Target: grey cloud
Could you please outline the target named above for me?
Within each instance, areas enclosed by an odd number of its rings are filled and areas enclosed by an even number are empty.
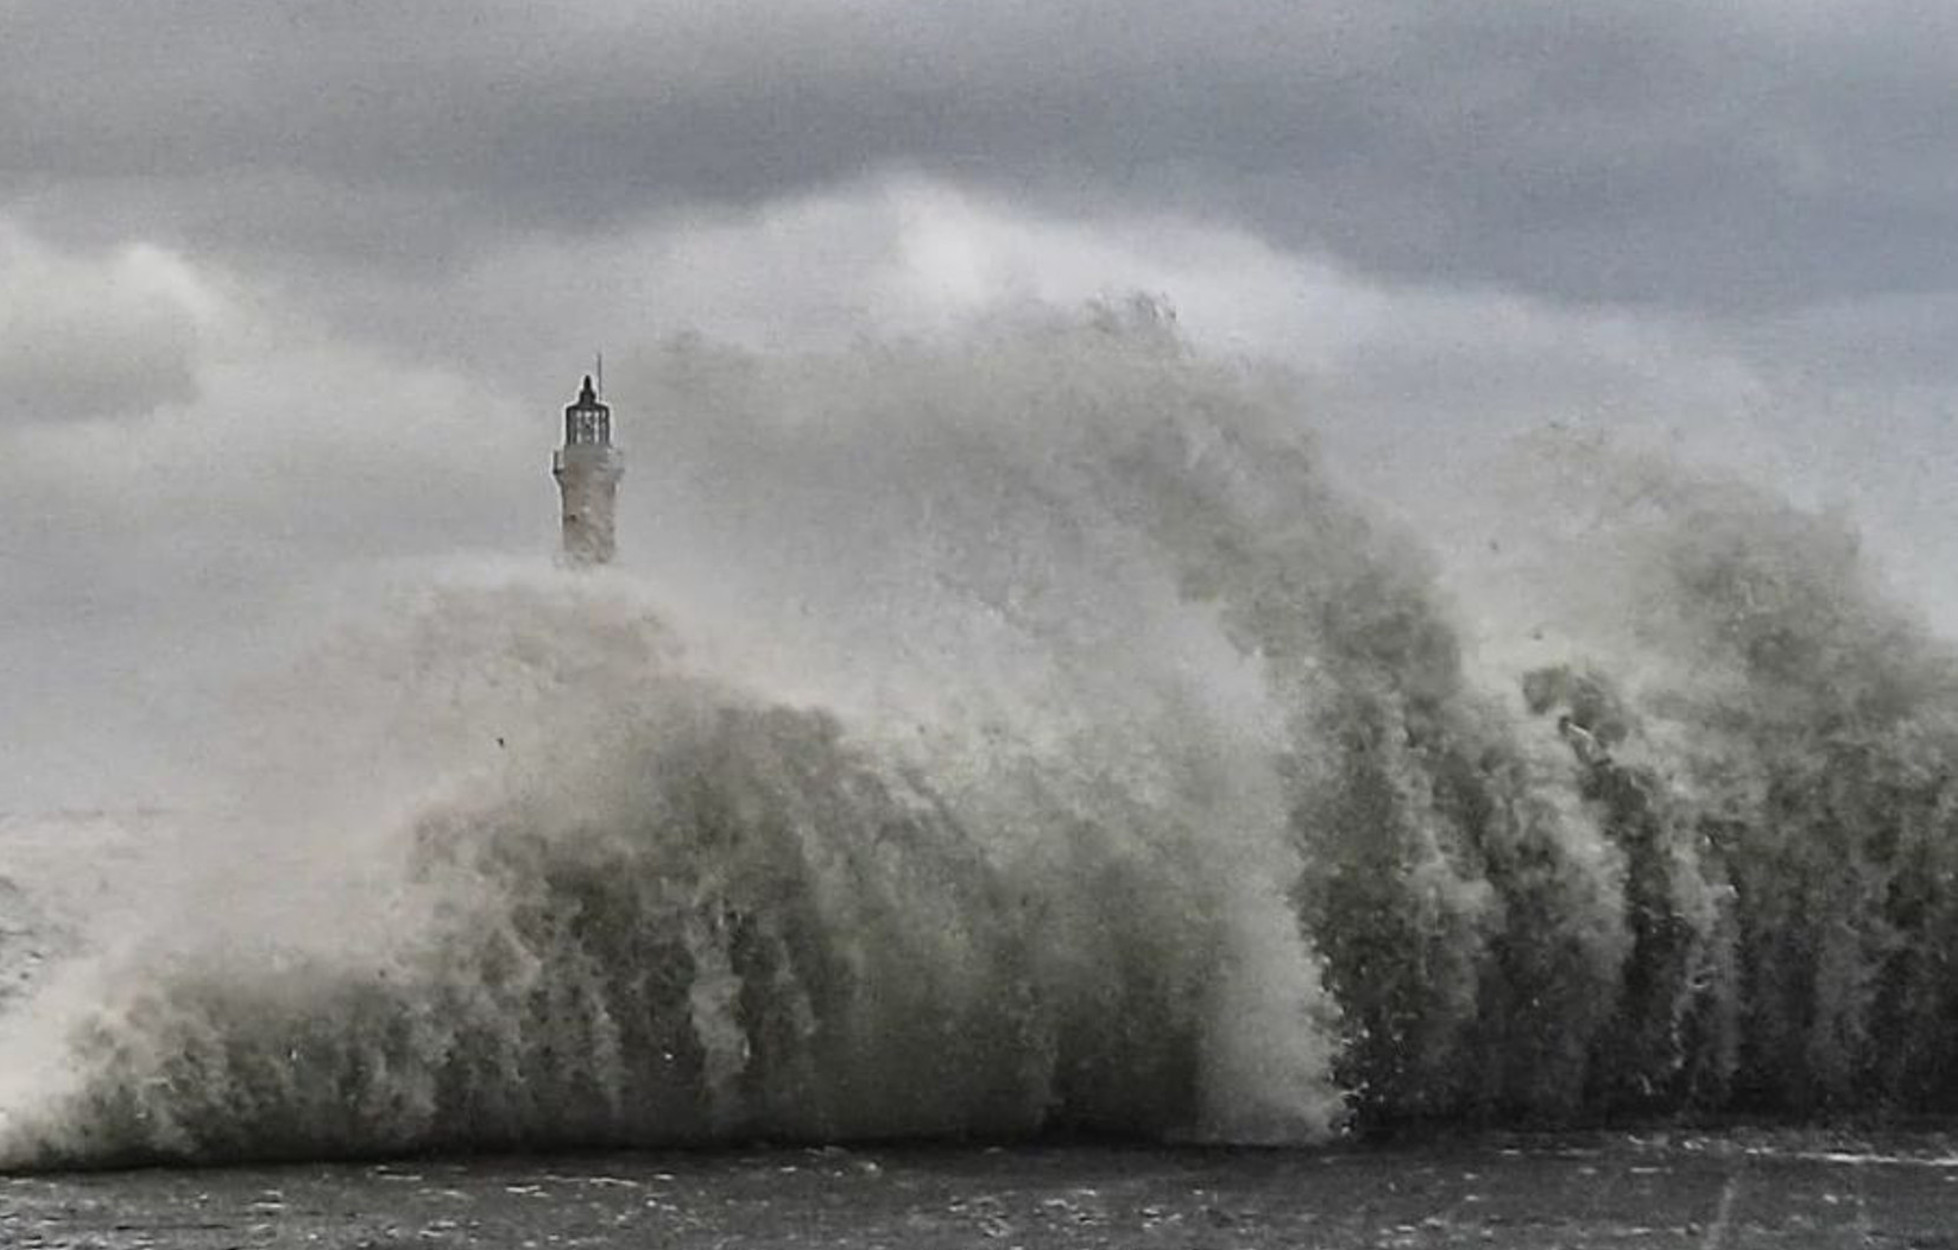
[[[1707,6],[1679,0],[1633,5],[1375,3],[1319,5],[1263,0],[1196,6],[1090,0],[1041,6],[757,5],[266,5],[178,0],[134,10],[102,0],[38,0],[0,64],[6,112],[31,120],[0,137],[0,168],[45,215],[74,218],[98,189],[141,179],[185,234],[210,246],[319,249],[385,263],[440,260],[516,229],[591,231],[688,203],[751,204],[895,165],[1078,205],[1142,201],[1247,223],[1286,245],[1321,244],[1376,273],[1504,285],[1561,297],[1746,308],[1940,284],[1954,278],[1958,136],[1944,123],[1958,97],[1942,57],[1957,20],[1907,3]]]
[[[45,322],[15,334],[12,327],[0,326],[0,420],[76,420],[112,418],[149,413],[166,404],[188,402],[196,397],[197,387],[183,327],[174,322],[132,320],[119,325],[92,318],[87,321]]]
[[[198,397],[196,314],[183,290],[174,290],[169,260],[137,251],[109,257],[72,259],[0,234],[0,423],[65,421],[123,417],[148,413],[166,404],[188,402]]]

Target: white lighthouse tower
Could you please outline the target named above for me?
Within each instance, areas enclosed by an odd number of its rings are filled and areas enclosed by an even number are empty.
[[[617,487],[624,471],[623,453],[612,445],[610,408],[599,399],[590,375],[586,375],[577,400],[565,409],[564,445],[553,454],[553,470],[561,495],[562,533],[562,559],[573,567],[609,563],[615,552],[615,507]]]

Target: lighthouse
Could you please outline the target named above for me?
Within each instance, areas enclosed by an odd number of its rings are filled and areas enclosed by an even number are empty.
[[[610,408],[599,399],[591,377],[586,375],[576,401],[564,410],[564,445],[553,454],[553,473],[561,495],[562,561],[575,567],[608,563],[615,553],[615,505],[618,484],[624,469],[622,453],[612,445]]]

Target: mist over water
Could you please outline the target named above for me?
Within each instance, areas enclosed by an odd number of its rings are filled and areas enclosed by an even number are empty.
[[[10,1166],[444,1149],[1111,1132],[1161,1139],[1314,1141],[1349,1124],[1412,1118],[1562,1123],[1628,1113],[1951,1109],[1958,868],[1958,688],[1949,651],[1885,596],[1845,526],[1748,488],[1573,436],[1525,447],[1488,513],[1489,563],[1444,596],[1435,555],[1475,546],[1382,523],[1343,495],[1312,447],[1309,407],[1285,379],[1193,353],[1156,309],[1143,305],[819,356],[755,355],[679,340],[616,381],[630,456],[620,569],[582,577],[536,567],[466,565],[358,595],[300,659],[240,691],[231,764],[210,778],[211,814],[178,814],[166,873],[136,872],[60,932],[72,955],[0,1005],[0,1161]],[[0,926],[0,967],[13,967],[46,921]]]

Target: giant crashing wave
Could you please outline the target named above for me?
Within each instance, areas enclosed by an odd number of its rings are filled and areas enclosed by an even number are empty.
[[[651,557],[662,576],[458,575],[397,598],[258,693],[239,812],[209,834],[205,882],[152,909],[7,1020],[0,1055],[0,1159],[12,1166],[787,1140],[1118,1133],[1158,1139],[1293,1141],[1396,1119],[1571,1123],[1630,1113],[1952,1109],[1958,914],[1953,663],[1883,598],[1842,527],[1749,491],[1599,448],[1557,448],[1548,492],[1638,479],[1635,500],[1538,584],[1589,603],[1567,657],[1492,677],[1468,663],[1425,557],[1328,486],[1282,385],[1194,353],[1143,314],[824,358],[767,358],[677,344],[638,383],[653,409],[713,414],[676,427],[634,487],[662,505]]]

